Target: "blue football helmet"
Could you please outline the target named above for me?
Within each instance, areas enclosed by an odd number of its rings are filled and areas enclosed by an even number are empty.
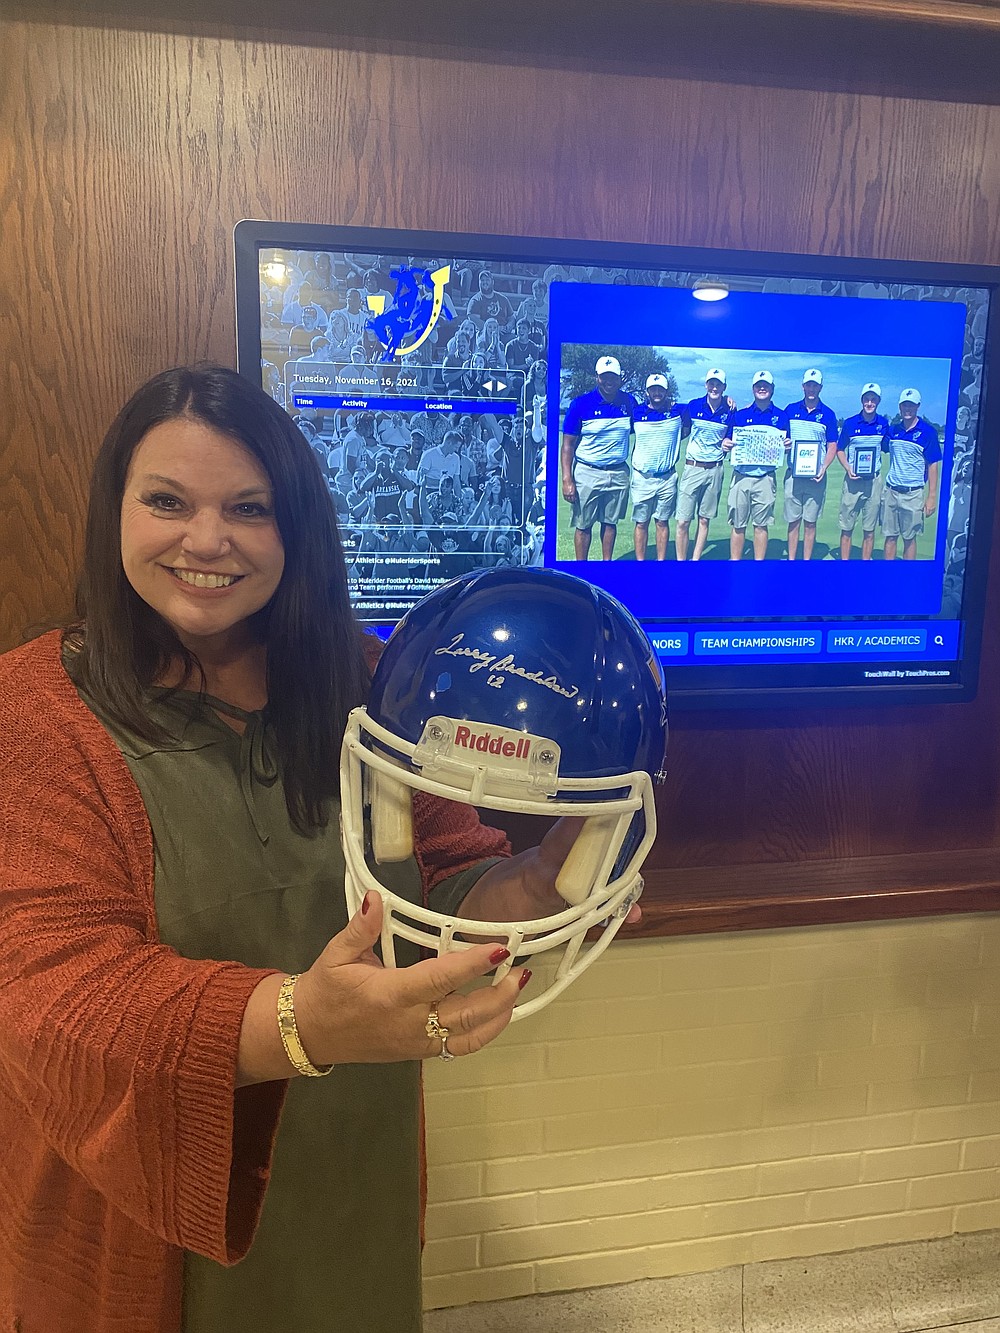
[[[496,975],[557,946],[564,949],[547,987],[516,1007],[515,1019],[546,1005],[608,947],[643,888],[639,869],[655,838],[654,782],[662,780],[667,728],[662,674],[649,642],[636,620],[609,593],[566,573],[532,568],[497,568],[468,574],[437,589],[411,609],[392,634],[375,669],[368,704],[351,713],[342,752],[342,822],[348,908],[353,915],[367,890],[377,890],[384,901],[383,960],[395,964],[394,938],[401,937],[439,953],[503,939],[512,956]],[[519,922],[474,921],[443,915],[402,899],[379,883],[370,865],[403,860],[413,854],[411,794],[414,789],[481,808],[585,820],[556,882],[566,908],[547,917]],[[587,932],[597,926],[602,932],[584,949]]]

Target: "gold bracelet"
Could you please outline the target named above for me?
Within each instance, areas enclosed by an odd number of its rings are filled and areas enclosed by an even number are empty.
[[[321,1077],[330,1073],[335,1065],[316,1066],[310,1061],[302,1045],[296,1023],[293,999],[293,991],[300,974],[295,974],[285,978],[279,990],[277,1001],[277,1016],[280,1035],[285,1052],[290,1063],[302,1075],[312,1077]]]

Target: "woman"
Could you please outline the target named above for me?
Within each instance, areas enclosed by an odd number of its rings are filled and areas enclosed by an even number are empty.
[[[345,312],[341,309],[336,309],[329,315],[327,336],[330,342],[329,360],[334,361],[349,361],[351,348],[356,341],[356,336],[351,332]]]
[[[524,972],[465,996],[458,989],[493,970],[504,952],[491,944],[391,971],[374,957],[383,908],[376,893],[346,922],[337,821],[339,742],[348,710],[366,697],[369,657],[352,617],[333,507],[317,462],[298,428],[266,394],[227,369],[171,369],[142,386],[112,424],[95,465],[79,598],[80,624],[45,636],[0,658],[0,1014],[0,1316],[25,1333],[221,1333],[238,1328],[400,1333],[419,1329],[419,1060],[443,1054],[441,1040],[427,1035],[431,1005],[451,1032],[450,1053],[461,1056],[484,1046],[505,1027]],[[568,841],[558,833],[518,858],[466,808],[426,798],[416,808],[418,855],[392,873],[395,890],[484,920],[541,915],[554,901],[553,878]]]
[[[532,363],[528,370],[525,381],[523,395],[523,407],[525,418],[530,424],[529,428],[531,439],[536,447],[544,446],[546,428],[547,378],[547,362],[540,358]]]
[[[503,370],[507,368],[506,357],[499,324],[495,317],[488,317],[485,322],[476,342],[475,351],[483,358],[485,367],[494,370]]]
[[[484,511],[486,521],[491,528],[508,527],[512,525],[513,521],[511,500],[507,492],[505,483],[499,474],[492,473],[488,476],[484,490],[485,506]]]

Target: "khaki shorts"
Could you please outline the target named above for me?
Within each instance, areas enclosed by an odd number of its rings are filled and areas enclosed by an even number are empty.
[[[710,519],[716,516],[722,491],[724,470],[723,461],[711,467],[702,467],[689,460],[684,469],[679,482],[676,514],[678,522],[690,522],[697,513],[698,518]]]
[[[789,472],[784,481],[784,518],[789,525],[794,525],[803,520],[812,525],[816,524],[824,507],[827,483],[826,475],[819,481],[809,478],[795,477]]]
[[[902,537],[904,541],[913,540],[924,531],[924,517],[923,508],[925,500],[924,487],[919,487],[911,491],[898,491],[887,485],[884,490],[882,502],[882,526],[884,536],[888,538]]]
[[[633,507],[633,523],[646,526],[653,517],[657,523],[667,523],[673,516],[676,508],[678,484],[677,472],[673,470],[666,476],[649,476],[633,469],[631,484],[631,499]]]
[[[883,482],[881,477],[868,477],[853,479],[845,477],[842,493],[838,518],[840,528],[843,533],[852,533],[860,518],[863,533],[873,533],[878,525],[880,503],[882,496]]]
[[[577,491],[577,501],[572,504],[571,525],[578,530],[589,531],[598,521],[603,525],[617,525],[626,515],[628,506],[630,475],[627,465],[607,471],[594,468],[582,462],[576,462],[573,473]]]
[[[745,530],[750,523],[756,528],[767,528],[772,523],[776,496],[776,474],[772,471],[763,476],[748,476],[739,472],[733,473],[728,494],[728,513],[730,525],[735,529]]]

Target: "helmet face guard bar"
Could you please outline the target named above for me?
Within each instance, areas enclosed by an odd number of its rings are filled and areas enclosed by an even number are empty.
[[[381,946],[385,966],[396,966],[395,938],[404,939],[438,955],[486,942],[503,942],[511,956],[494,974],[495,985],[516,963],[562,948],[553,979],[543,992],[515,1005],[514,1020],[535,1013],[558,995],[610,945],[643,888],[639,869],[656,836],[652,779],[645,770],[598,778],[553,778],[541,773],[536,782],[519,781],[502,765],[481,762],[475,751],[457,758],[453,746],[436,759],[434,732],[446,731],[453,719],[433,717],[416,745],[394,734],[369,717],[366,708],[355,708],[348,719],[341,755],[341,829],[346,868],[345,883],[348,911],[353,916],[367,891],[379,892],[384,906]],[[370,849],[376,862],[405,860],[414,851],[409,797],[414,790],[481,808],[584,820],[584,827],[566,861],[567,882],[561,873],[557,886],[567,901],[565,910],[532,920],[513,922],[478,921],[444,915],[404,900],[380,884],[369,864]],[[623,867],[617,864],[637,815],[642,819],[642,834]],[[597,927],[602,932],[584,948],[587,933]],[[549,742],[557,764],[559,747]]]

